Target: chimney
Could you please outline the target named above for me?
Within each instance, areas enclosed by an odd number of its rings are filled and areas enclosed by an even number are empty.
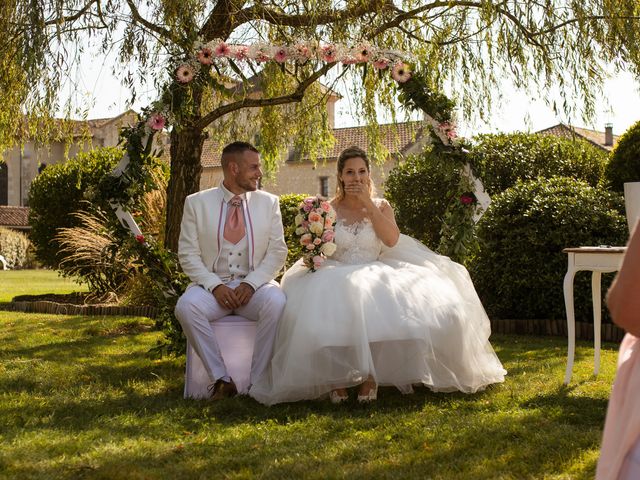
[[[613,127],[612,123],[609,123],[605,124],[605,136],[604,145],[607,146],[613,146]]]

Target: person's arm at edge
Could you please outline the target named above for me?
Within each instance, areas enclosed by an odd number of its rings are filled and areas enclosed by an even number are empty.
[[[635,226],[625,253],[622,265],[607,294],[606,301],[614,323],[636,337],[640,337],[640,220]]]

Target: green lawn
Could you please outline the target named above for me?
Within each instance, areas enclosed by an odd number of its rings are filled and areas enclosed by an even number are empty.
[[[0,270],[0,302],[10,302],[14,296],[23,295],[35,295],[51,293],[60,294],[64,294],[78,291],[83,292],[87,291],[87,286],[76,283],[73,279],[60,277],[56,271],[48,270]]]
[[[151,321],[142,318],[57,316],[0,312],[0,478],[183,479],[389,478],[410,479],[593,479],[604,417],[616,361],[615,346],[604,346],[601,375],[592,377],[592,347],[578,341],[574,379],[570,387],[562,387],[566,350],[565,339],[548,337],[496,336],[492,341],[509,374],[506,382],[475,395],[435,394],[421,388],[413,395],[403,396],[393,389],[381,389],[377,403],[363,407],[354,402],[338,406],[322,401],[264,407],[245,397],[214,403],[182,399],[184,359],[151,359],[145,354],[161,335],[151,330]]]

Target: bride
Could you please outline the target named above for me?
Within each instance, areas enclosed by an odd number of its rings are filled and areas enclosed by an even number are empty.
[[[333,404],[348,400],[347,388],[358,386],[358,401],[367,402],[377,399],[377,385],[394,386],[404,393],[411,393],[413,384],[423,384],[435,391],[458,391],[472,393],[503,380],[506,373],[489,342],[490,324],[465,267],[433,252],[412,238],[399,233],[392,208],[387,201],[373,198],[369,161],[365,152],[353,146],[340,153],[337,164],[337,195],[331,202],[337,214],[335,233],[336,252],[316,270],[311,273],[300,260],[283,276],[282,285],[287,297],[287,303],[280,321],[270,371],[251,386],[250,396],[267,405],[329,396]]]

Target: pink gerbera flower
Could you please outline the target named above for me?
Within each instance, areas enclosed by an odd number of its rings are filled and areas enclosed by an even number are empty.
[[[266,62],[270,60],[271,58],[268,53],[265,49],[260,49],[256,51],[255,56],[255,60],[258,62]]]
[[[147,125],[152,129],[157,131],[161,130],[165,127],[166,121],[165,117],[162,114],[158,113],[153,113],[149,118],[147,122]]]
[[[195,75],[195,70],[191,65],[187,64],[182,64],[177,68],[176,73],[176,78],[178,82],[183,83],[188,83],[192,81]]]
[[[356,48],[356,52],[355,57],[356,58],[358,62],[365,62],[369,61],[371,54],[371,50],[370,46],[365,44],[361,44]]]
[[[213,53],[211,49],[207,47],[203,47],[203,48],[199,50],[197,57],[199,62],[204,65],[211,65],[213,62]]]
[[[280,63],[284,63],[287,59],[288,57],[288,53],[286,48],[284,47],[278,47],[275,51],[273,58],[276,62]]]
[[[217,57],[225,57],[230,55],[231,51],[231,49],[228,44],[223,41],[222,41],[215,47],[214,52]]]
[[[248,51],[248,47],[243,45],[238,45],[232,49],[232,55],[238,60],[243,60],[247,58]]]
[[[374,68],[378,69],[379,70],[383,70],[387,68],[390,62],[387,58],[383,57],[380,57],[375,60],[373,64]]]
[[[321,58],[325,61],[329,63],[334,62],[337,60],[337,50],[335,46],[333,45],[326,45],[321,48]]]
[[[305,59],[309,59],[311,56],[311,51],[309,47],[307,45],[303,44],[299,44],[295,46],[296,55],[300,57]]]
[[[401,62],[397,62],[393,67],[392,71],[392,75],[393,79],[400,83],[404,83],[411,78],[411,73],[408,65]]]
[[[453,139],[457,138],[456,126],[453,124],[449,122],[443,122],[439,124],[439,128],[443,131],[449,140],[453,140]]]

